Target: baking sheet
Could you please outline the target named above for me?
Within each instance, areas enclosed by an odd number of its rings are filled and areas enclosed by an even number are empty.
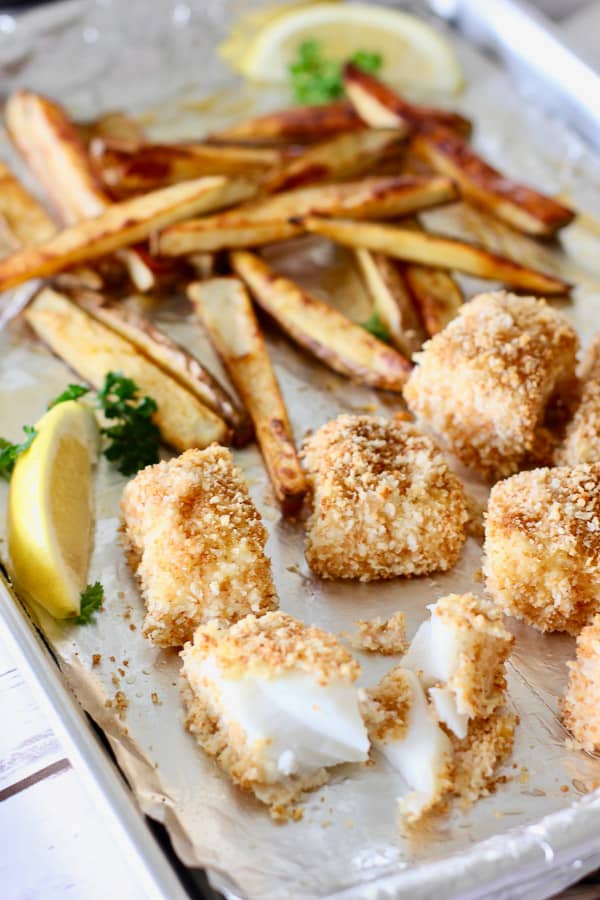
[[[573,640],[563,636],[542,636],[523,626],[516,626],[517,644],[509,666],[509,700],[521,718],[512,759],[505,768],[506,783],[466,814],[456,810],[415,843],[399,830],[394,798],[407,788],[381,758],[373,768],[340,767],[327,787],[307,796],[303,821],[282,826],[272,824],[263,808],[234,789],[183,731],[176,652],[155,649],[140,637],[144,610],[117,538],[119,496],[125,480],[102,460],[98,468],[96,543],[89,579],[103,582],[107,600],[96,624],[85,628],[58,624],[39,609],[34,613],[78,699],[106,733],[144,811],[166,824],[178,854],[186,864],[211,867],[220,886],[250,898],[347,896],[352,898],[380,895],[413,898],[455,894],[494,897],[492,884],[519,870],[521,887],[506,896],[546,896],[539,884],[579,852],[581,863],[592,850],[585,843],[600,823],[600,798],[583,796],[600,784],[600,760],[566,749],[565,733],[557,719],[557,701],[565,682],[565,661],[573,655]],[[270,534],[268,547],[283,610],[333,631],[350,630],[354,620],[404,610],[410,636],[426,615],[426,604],[449,592],[482,589],[474,578],[480,566],[481,545],[470,537],[458,566],[447,575],[381,584],[326,584],[313,577],[304,563],[302,526],[281,519],[256,448],[235,452]],[[592,214],[600,214],[600,163],[561,123],[522,103],[502,75],[470,48],[460,47],[471,86],[458,104],[476,119],[478,146],[508,172],[579,202]],[[600,325],[600,276],[594,256],[600,240],[592,221],[570,230],[568,256],[480,220],[458,206],[429,215],[438,228],[473,235],[524,259],[539,260],[579,281],[573,303],[564,307],[585,341]],[[297,438],[342,411],[389,413],[401,406],[400,399],[359,388],[309,359],[274,331],[268,331],[269,344]],[[17,439],[22,423],[35,421],[72,376],[63,363],[51,356],[16,318],[0,333],[0,419],[2,436]],[[365,296],[348,266],[348,254],[311,238],[266,251],[272,263],[359,319],[365,318]],[[198,134],[215,123],[214,103],[196,103],[205,88],[196,86],[147,116],[157,137]],[[145,312],[222,376],[220,366],[183,300],[144,303]],[[82,101],[94,80],[63,87],[60,97],[87,114],[123,99],[119,68]],[[217,118],[248,114],[250,104],[275,105],[276,95],[237,97],[238,109],[222,110],[236,99],[217,64],[204,81],[222,85]],[[391,660],[361,655],[364,685],[373,684],[390,667]],[[5,558],[6,485],[0,485],[0,557]],[[461,470],[469,491],[483,499],[486,490]],[[127,101],[138,110],[143,100],[134,85]],[[15,297],[6,299],[4,310],[20,303]],[[173,55],[165,52],[159,64],[167,66]]]

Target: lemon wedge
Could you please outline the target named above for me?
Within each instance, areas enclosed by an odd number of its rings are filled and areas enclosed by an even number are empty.
[[[464,82],[461,66],[453,50],[441,33],[419,18],[404,12],[370,4],[328,2],[297,7],[270,19],[251,41],[237,62],[237,68],[249,79],[261,82],[281,83],[288,81],[288,64],[296,58],[299,46],[306,40],[318,41],[323,58],[344,62],[359,50],[380,53],[383,61],[381,76],[400,88],[412,88],[425,92],[457,92]]]
[[[57,619],[79,615],[81,592],[85,589],[92,541],[93,511],[92,482],[92,467],[97,457],[99,441],[99,431],[93,411],[81,402],[67,401],[56,406],[45,414],[36,425],[37,435],[28,450],[18,457],[10,482],[8,510],[8,539],[13,578],[18,591],[27,599],[33,599]]]

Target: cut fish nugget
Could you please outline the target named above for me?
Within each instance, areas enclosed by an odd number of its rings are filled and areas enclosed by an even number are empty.
[[[189,639],[198,625],[214,618],[231,623],[251,613],[262,614],[279,606],[268,560],[264,552],[267,534],[248,492],[246,482],[227,449],[213,445],[202,451],[191,450],[174,459],[145,468],[125,487],[120,505],[130,565],[137,575],[147,610],[144,635],[160,646],[179,646]]]

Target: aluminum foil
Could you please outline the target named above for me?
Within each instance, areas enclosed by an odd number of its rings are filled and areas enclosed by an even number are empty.
[[[57,623],[40,609],[32,611],[78,701],[104,731],[143,811],[164,823],[184,864],[208,867],[214,883],[228,894],[260,899],[336,897],[350,898],[545,897],[599,864],[593,837],[600,827],[600,760],[569,748],[556,711],[575,642],[564,635],[544,636],[525,626],[515,626],[516,646],[508,667],[510,704],[520,716],[513,755],[504,768],[505,783],[467,812],[455,809],[416,840],[398,824],[395,799],[408,788],[381,757],[374,767],[339,767],[326,787],[306,796],[303,820],[282,826],[273,824],[262,807],[235,789],[183,730],[177,653],[154,648],[140,636],[144,609],[118,539],[118,501],[125,480],[102,459],[96,474],[96,536],[89,581],[102,580],[107,602],[95,625],[79,627]],[[78,113],[92,114],[113,104],[146,111],[145,120],[156,137],[200,135],[217,123],[286,101],[286,97],[238,90],[215,57],[199,53],[224,29],[223,6],[156,3],[156,9],[189,9],[186,35],[172,17],[161,41],[151,43],[156,106],[148,113],[149,89],[142,77],[124,80],[124,72],[146,72],[147,48],[124,43],[145,3],[129,2],[122,36],[116,23],[99,27],[97,5],[76,4],[77,15],[56,36],[52,59],[24,61],[20,80],[56,93]],[[595,255],[600,233],[593,214],[600,215],[600,162],[561,123],[520,98],[501,72],[469,48],[458,43],[470,86],[455,102],[477,122],[476,144],[507,172],[578,203],[592,217],[569,229],[562,246],[538,244],[476,215],[460,204],[427,216],[437,228],[474,237],[494,248],[563,273],[578,283],[572,302],[563,306],[585,340],[600,327],[600,273]],[[256,447],[236,453],[269,531],[269,552],[283,610],[335,632],[350,631],[355,619],[404,611],[410,636],[427,614],[426,605],[453,591],[480,590],[481,545],[470,537],[456,569],[445,575],[380,584],[324,583],[312,575],[304,562],[302,525],[282,520]],[[73,376],[66,366],[38,343],[15,312],[23,303],[22,292],[1,298],[4,326],[0,334],[0,434],[16,440],[22,424],[34,422]],[[304,355],[276,331],[268,331],[268,344],[298,438],[343,411],[389,413],[401,407],[401,399],[357,387]],[[366,318],[367,300],[346,252],[310,237],[264,251],[272,264],[359,320]],[[222,368],[183,298],[145,299],[143,310],[226,381]],[[362,685],[374,684],[389,667],[391,660],[358,654],[363,665]],[[111,45],[110,63],[100,69],[82,36],[86,28],[98,29],[96,44]],[[6,487],[0,484],[0,557],[6,558]],[[485,501],[486,487],[457,467],[470,493]],[[78,78],[72,56],[68,73],[59,61],[66,47],[83,62]],[[166,104],[163,72],[170,92],[180,92]],[[49,72],[46,84],[35,84],[41,72]],[[479,286],[464,280],[469,295]],[[185,48],[178,65],[174,48]],[[190,71],[192,55],[202,64]],[[220,87],[215,102],[205,98]]]

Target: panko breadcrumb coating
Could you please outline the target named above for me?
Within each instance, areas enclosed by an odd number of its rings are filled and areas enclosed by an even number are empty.
[[[500,708],[491,717],[474,719],[470,724],[468,733],[462,741],[449,733],[454,749],[453,793],[460,801],[462,808],[466,809],[479,799],[492,793],[498,781],[497,769],[506,760],[512,751],[518,717],[514,714]]]
[[[514,473],[528,454],[536,450],[536,429],[542,425],[549,400],[572,383],[578,347],[578,337],[565,317],[541,300],[500,291],[480,295],[464,306],[444,330],[433,337],[415,357],[417,364],[404,388],[404,396],[415,415],[441,437],[452,452],[465,464],[491,480]]]
[[[569,678],[566,692],[562,703],[563,721],[576,740],[585,750],[592,752],[600,750],[600,614],[597,614],[587,626],[582,630],[577,639],[576,660],[568,662]]]
[[[355,623],[357,630],[357,634],[351,635],[349,639],[352,647],[365,652],[376,653],[382,655],[392,655],[404,653],[407,648],[406,625],[405,616],[401,611],[386,620],[379,617],[369,620],[359,620]]]
[[[318,787],[328,780],[327,768],[343,762],[366,762],[370,743],[360,713],[358,691],[354,684],[361,667],[333,635],[306,625],[281,612],[271,612],[259,618],[250,615],[228,629],[215,622],[199,627],[182,652],[184,685],[183,695],[187,710],[186,725],[200,745],[241,788],[251,792],[268,807],[274,819],[284,819],[293,813],[291,807],[304,791]]]
[[[466,736],[469,720],[490,717],[505,701],[506,684],[505,665],[515,639],[504,625],[502,613],[490,600],[470,594],[451,594],[440,599],[430,607],[431,617],[420,626],[402,663],[406,667],[418,672],[442,721],[461,738]]]
[[[600,462],[600,333],[594,337],[583,358],[581,368],[581,382],[578,401],[572,420],[567,427],[564,440],[556,455],[556,462],[560,465],[576,465],[584,463]]]
[[[356,579],[366,581],[449,570],[456,562],[466,537],[467,510],[464,491],[457,477],[450,471],[442,454],[432,441],[407,422],[364,415],[342,415],[326,424],[305,440],[302,453],[313,494],[313,511],[307,525],[306,558],[311,569],[325,579]]]
[[[189,450],[178,457],[144,469],[124,488],[121,503],[123,527],[130,565],[136,573],[147,608],[144,635],[160,646],[180,646],[191,637],[196,626],[213,618],[234,622],[252,612],[260,614],[278,607],[269,561],[264,552],[267,534],[249,494],[244,478],[227,449],[213,445],[204,450]]]
[[[487,588],[495,602],[507,613],[515,616],[543,631],[565,631],[576,635],[600,606],[600,463],[570,467],[546,468],[520,473],[495,485],[491,492],[486,522],[484,569]]]

